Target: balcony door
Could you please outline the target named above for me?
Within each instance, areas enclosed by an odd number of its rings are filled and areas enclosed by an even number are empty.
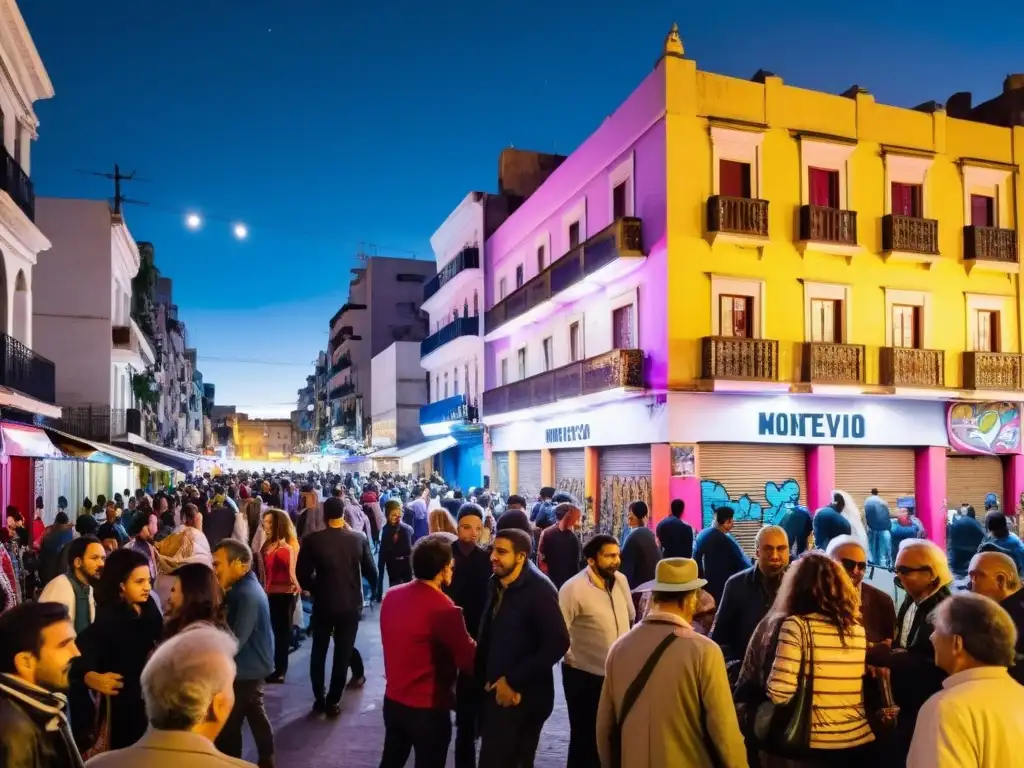
[[[719,163],[719,192],[721,196],[747,199],[751,199],[751,167],[749,163],[740,162],[722,159]]]
[[[998,311],[988,310],[976,310],[976,332],[974,350],[981,352],[1000,352],[998,335],[1000,324]]]
[[[634,304],[629,304],[614,310],[612,315],[613,349],[636,349],[634,334]]]
[[[812,206],[836,209],[840,208],[839,181],[839,170],[808,167],[809,201]]]
[[[892,309],[892,346],[906,348],[921,348],[921,308],[916,306],[900,305],[893,304]]]
[[[726,295],[719,295],[719,304],[720,336],[736,338],[753,338],[753,297],[746,296]]]
[[[900,216],[918,218],[922,218],[922,185],[896,182],[891,183],[892,213]]]
[[[831,299],[812,299],[810,303],[811,317],[811,341],[825,343],[842,343],[842,331],[841,322],[842,314],[842,301]]]
[[[971,194],[971,225],[975,227],[996,227],[995,206],[995,199],[987,195]]]

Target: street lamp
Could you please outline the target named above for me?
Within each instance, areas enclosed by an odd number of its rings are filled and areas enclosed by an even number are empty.
[[[188,229],[192,231],[198,230],[202,225],[202,219],[200,215],[194,212],[186,214],[185,224]]]
[[[248,229],[245,224],[241,223],[236,223],[233,227],[233,233],[237,240],[245,240],[248,236]]]

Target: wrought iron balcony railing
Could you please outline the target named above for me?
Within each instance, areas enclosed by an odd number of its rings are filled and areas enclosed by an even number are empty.
[[[53,421],[55,428],[87,440],[106,442],[132,434],[147,439],[147,432],[142,412],[137,409],[114,409],[102,406],[62,406],[61,418]]]
[[[799,225],[799,239],[803,241],[831,243],[850,246],[857,246],[857,215],[855,211],[845,210],[809,205],[805,205],[800,208]]]
[[[434,424],[448,422],[474,422],[478,420],[478,411],[475,401],[471,403],[464,393],[435,402],[420,407],[420,424]]]
[[[0,365],[0,385],[8,387],[43,402],[51,404],[55,404],[55,366],[53,362],[39,355],[18,340],[6,334],[0,334],[0,353],[2,353],[2,365]]]
[[[433,278],[424,284],[424,301],[428,300],[434,295],[445,285],[453,280],[457,275],[466,270],[480,267],[480,254],[478,246],[468,246],[461,251],[444,265]]]
[[[939,254],[938,237],[938,220],[890,214],[883,217],[882,224],[882,250],[886,252],[897,251],[929,255],[935,255]]]
[[[1018,264],[1017,239],[1016,230],[990,227],[965,226],[964,231],[964,261],[971,260],[997,262],[1007,264]]]
[[[479,317],[459,317],[449,323],[433,334],[429,336],[421,342],[421,358],[425,357],[444,345],[458,338],[466,336],[477,336],[479,332]]]
[[[714,336],[702,338],[702,379],[733,379],[757,381],[776,381],[778,377],[778,368],[779,344],[777,340]]]
[[[837,343],[805,342],[802,359],[802,379],[806,382],[831,383],[850,383],[855,384],[864,382],[866,370],[865,361],[866,353],[863,345]]]
[[[962,356],[963,368],[963,388],[968,389],[1019,391],[1024,389],[1024,377],[1022,377],[1022,362],[1024,356],[1017,354],[970,351],[965,351]]]
[[[944,387],[944,352],[940,350],[922,349],[903,347],[882,347],[879,351],[879,382],[884,386]]]
[[[483,412],[485,416],[505,413],[548,404],[558,401],[620,388],[641,388],[645,386],[643,354],[641,350],[616,350],[609,352],[483,392]]]
[[[720,232],[733,234],[768,237],[768,200],[740,198],[716,195],[708,198],[707,205],[707,231],[712,232]]]
[[[35,201],[34,184],[15,159],[3,148],[2,155],[4,163],[3,168],[4,172],[0,184],[29,219],[34,221],[35,207]]]

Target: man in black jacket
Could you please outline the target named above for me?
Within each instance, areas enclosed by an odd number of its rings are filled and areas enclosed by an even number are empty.
[[[462,609],[469,634],[476,640],[488,596],[488,587],[492,569],[489,554],[477,544],[482,533],[484,510],[476,504],[464,503],[458,513],[458,540],[452,546],[455,566],[451,584],[446,591],[453,602]],[[456,689],[456,721],[455,762],[456,768],[474,768],[476,764],[476,734],[482,686],[475,677],[459,673]]]
[[[214,496],[210,511],[203,518],[203,532],[207,539],[211,549],[215,550],[222,540],[231,537],[234,531],[236,519],[236,511],[226,500],[226,496],[222,486],[218,485],[213,487]],[[250,537],[255,535],[256,531],[250,531]]]
[[[569,646],[569,636],[558,604],[558,594],[548,578],[530,561],[531,541],[529,534],[516,529],[505,529],[496,533],[490,559],[493,573],[478,640],[477,665],[478,678],[486,685],[481,715],[482,719],[480,765],[489,768],[519,768],[533,765],[543,725],[553,710],[554,698],[553,667],[565,654]]]
[[[310,663],[310,674],[314,697],[314,711],[340,716],[340,702],[353,652],[363,602],[362,577],[366,578],[372,590],[376,585],[378,576],[366,537],[348,527],[343,518],[344,505],[341,499],[333,497],[323,503],[324,518],[327,527],[306,537],[301,546],[295,571],[302,588],[313,596],[311,623],[313,639]],[[333,634],[335,644],[330,685],[325,697],[324,681],[327,650]]]
[[[75,641],[75,633],[66,608],[58,603],[35,603],[29,602],[16,607],[0,615],[0,764],[5,768],[82,768],[83,762],[75,745],[64,710],[66,699],[59,693],[68,689],[71,663],[79,654]]]

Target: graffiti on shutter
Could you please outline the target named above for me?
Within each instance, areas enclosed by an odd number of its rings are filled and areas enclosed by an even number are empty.
[[[509,484],[509,458],[507,452],[493,453],[493,461],[496,487],[501,496],[506,498],[510,495]]]
[[[555,483],[556,490],[568,493],[580,504],[584,502],[585,488],[584,484],[585,472],[585,449],[561,449],[553,451]]]
[[[601,448],[599,456],[600,488],[600,513],[596,525],[590,521],[596,532],[607,533],[619,538],[627,525],[628,507],[634,501],[644,501],[650,510],[652,503],[650,446],[626,446],[628,447]],[[647,521],[649,525],[653,516],[649,515]]]

